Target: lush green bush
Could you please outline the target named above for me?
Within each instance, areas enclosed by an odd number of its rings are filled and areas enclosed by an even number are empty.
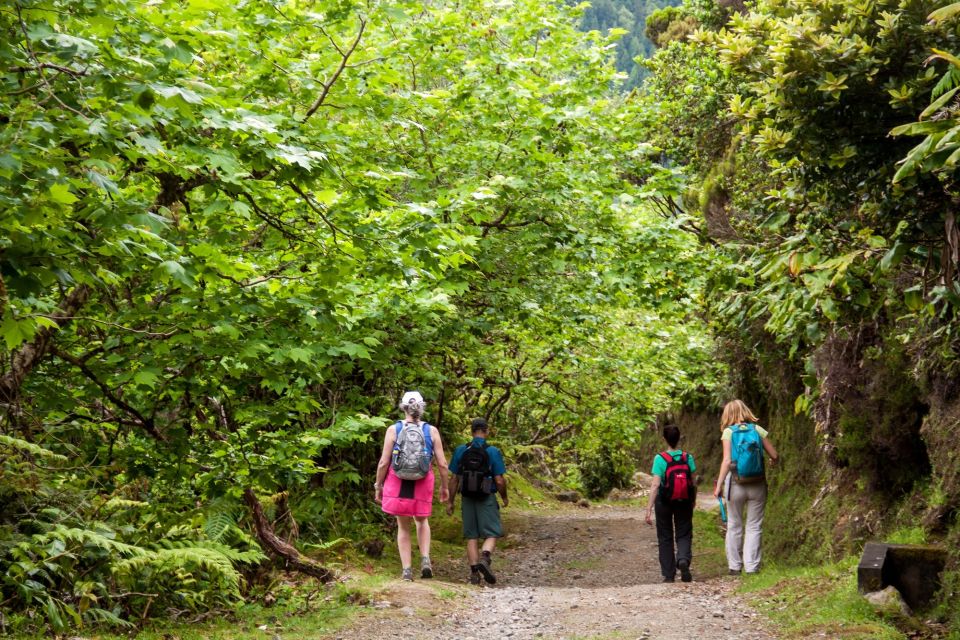
[[[578,466],[580,473],[580,482],[587,495],[592,498],[604,498],[613,488],[624,488],[630,486],[635,469],[634,460],[625,450],[622,444],[607,440],[601,442],[589,444],[578,451]]]

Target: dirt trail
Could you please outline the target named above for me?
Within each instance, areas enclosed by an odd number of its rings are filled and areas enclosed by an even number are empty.
[[[508,548],[497,552],[493,565],[499,581],[494,587],[473,587],[467,584],[463,559],[435,562],[436,577],[432,581],[391,582],[355,623],[330,638],[455,638],[459,640],[608,638],[711,639],[766,640],[776,637],[763,628],[762,617],[732,595],[737,578],[699,575],[695,554],[692,583],[662,584],[657,561],[655,531],[644,523],[640,508],[601,507],[546,514],[508,512]]]

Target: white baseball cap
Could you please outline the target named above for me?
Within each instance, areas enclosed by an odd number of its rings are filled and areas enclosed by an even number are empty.
[[[409,391],[404,394],[400,403],[401,406],[409,404],[411,402],[415,402],[424,403],[423,397],[419,392],[415,391]]]

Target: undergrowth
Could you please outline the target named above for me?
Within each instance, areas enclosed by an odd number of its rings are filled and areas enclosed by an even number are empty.
[[[849,557],[839,562],[815,567],[785,568],[780,566],[766,566],[758,575],[744,576],[740,591],[747,595],[752,604],[775,623],[782,637],[787,639],[815,637],[842,638],[849,640],[902,640],[906,636],[890,622],[880,618],[856,589],[856,558]]]

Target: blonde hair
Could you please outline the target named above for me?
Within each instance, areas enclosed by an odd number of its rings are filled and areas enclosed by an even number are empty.
[[[747,405],[742,400],[736,399],[729,402],[724,406],[721,419],[721,429],[737,424],[744,423],[757,423],[757,419]]]

